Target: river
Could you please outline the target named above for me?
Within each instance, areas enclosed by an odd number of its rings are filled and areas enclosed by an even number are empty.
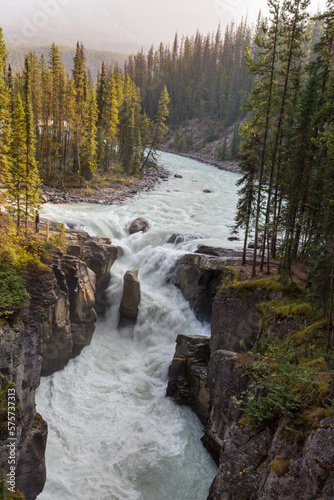
[[[115,263],[111,271],[111,283],[107,291],[111,305],[105,318],[99,321],[91,344],[62,371],[43,379],[37,393],[37,409],[49,424],[46,458],[48,480],[43,492],[37,500],[205,500],[211,483],[217,471],[217,467],[200,442],[202,427],[196,416],[187,408],[179,407],[165,397],[168,369],[174,354],[176,337],[179,333],[210,335],[210,325],[198,322],[176,286],[166,283],[166,276],[178,258],[202,244],[239,249],[241,242],[228,242],[235,213],[238,174],[223,171],[187,158],[165,153],[161,157],[161,162],[171,173],[169,180],[158,185],[151,192],[143,193],[121,206],[109,206],[85,204],[71,205],[44,205],[42,215],[96,235],[111,237],[113,244],[123,247],[123,255]],[[121,299],[123,274],[128,270],[138,268],[142,295],[138,320],[132,339],[117,330],[119,304]],[[149,231],[128,236],[128,227],[136,217],[146,217],[150,223]],[[173,233],[189,235],[186,241],[177,245],[165,243]],[[176,173],[182,175],[182,179],[173,177]],[[213,192],[204,193],[205,188]]]

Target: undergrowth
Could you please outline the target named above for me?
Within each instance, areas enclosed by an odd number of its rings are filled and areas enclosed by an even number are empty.
[[[54,255],[56,251],[66,251],[66,233],[64,225],[62,225],[59,233],[52,237],[48,241],[41,239],[36,239],[30,235],[19,234],[15,235],[11,232],[1,232],[0,241],[0,316],[8,317],[14,312],[24,307],[28,296],[26,289],[26,284],[23,277],[24,273],[50,273],[51,269],[47,263]]]
[[[327,321],[324,317],[324,311],[316,304],[311,303],[303,287],[295,282],[281,281],[279,277],[243,282],[235,282],[224,287],[242,292],[259,288],[272,292],[281,291],[281,299],[257,303],[257,309],[261,316],[264,325],[263,332],[266,335],[274,318],[282,320],[301,318],[299,330],[290,332],[285,338],[269,338],[265,336],[256,342],[249,354],[252,361],[238,360],[249,380],[248,389],[238,398],[234,397],[234,403],[243,410],[243,416],[240,422],[241,427],[256,427],[268,425],[284,417],[286,431],[294,432],[301,427],[318,425],[321,419],[334,413],[334,402],[331,398],[331,392],[334,376],[334,352],[326,348],[327,331],[326,333]]]

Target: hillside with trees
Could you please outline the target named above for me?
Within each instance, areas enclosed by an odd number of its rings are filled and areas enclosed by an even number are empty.
[[[116,65],[109,67],[103,61],[95,86],[86,67],[86,53],[83,45],[78,42],[75,52],[71,74],[66,74],[59,47],[52,45],[47,58],[42,54],[39,58],[33,51],[25,55],[23,70],[14,76],[8,58],[6,47],[1,33],[1,70],[3,129],[1,175],[11,205],[15,204],[17,212],[21,214],[23,205],[35,207],[33,186],[37,186],[43,181],[47,184],[60,177],[63,183],[81,185],[97,176],[104,176],[107,182],[115,170],[123,171],[125,175],[139,175],[142,166],[154,162],[155,154],[165,130],[164,122],[168,114],[169,97],[166,88],[162,89],[160,100],[157,105],[155,118],[149,119],[142,109],[140,91],[133,81]],[[26,203],[31,184],[31,203]]]
[[[85,62],[87,71],[95,84],[96,82],[97,76],[101,69],[102,62],[104,62],[109,69],[114,65],[117,65],[122,68],[129,55],[123,53],[100,50],[85,49]],[[10,43],[7,44],[8,60],[11,66],[13,75],[21,71],[24,64],[25,57],[27,54],[27,45],[21,44],[14,44]],[[75,55],[75,47],[70,47],[62,45],[58,46],[63,64],[67,75],[71,74],[73,63],[73,59]],[[50,46],[46,45],[42,45],[38,46],[29,46],[29,52],[35,53],[39,59],[43,54],[44,59],[48,60],[49,56]]]
[[[130,57],[125,63],[125,70],[140,89],[142,94],[143,106],[149,117],[153,115],[162,89],[165,84],[171,98],[169,124],[170,132],[167,138],[167,147],[178,152],[200,152],[209,159],[228,160],[236,158],[240,145],[239,126],[246,117],[249,111],[243,107],[253,86],[253,76],[248,70],[244,55],[247,50],[251,58],[256,59],[259,48],[256,41],[262,34],[265,21],[259,12],[257,23],[253,26],[245,19],[238,24],[232,23],[226,27],[224,33],[219,25],[217,32],[204,35],[198,32],[193,37],[182,37],[176,34],[172,44],[162,44],[156,49],[152,46],[147,54],[142,51]],[[303,41],[302,46],[308,60],[314,60],[313,44],[319,39],[321,28],[321,21],[316,19],[309,20],[305,27],[307,35]]]

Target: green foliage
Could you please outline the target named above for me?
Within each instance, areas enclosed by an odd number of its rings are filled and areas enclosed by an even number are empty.
[[[22,308],[26,304],[27,294],[25,286],[25,282],[23,278],[18,274],[16,270],[8,266],[0,264],[0,310],[4,311],[8,315],[10,311],[15,310]]]
[[[52,244],[53,249],[57,248],[58,249],[65,253],[67,248],[66,242],[67,238],[66,233],[66,229],[64,223],[61,223],[60,227],[60,231],[58,233],[55,237],[50,238],[51,246]]]
[[[284,296],[297,297],[302,296],[303,292],[304,284],[284,278],[280,276],[274,276],[276,277],[271,277],[255,280],[237,281],[232,284],[222,285],[221,292],[227,287],[241,292],[244,291],[253,291],[257,289],[262,289],[272,293],[279,292]]]
[[[293,349],[287,342],[276,339],[272,342],[268,342],[260,349],[256,348],[252,351],[258,356],[261,355],[261,359],[255,362],[244,364],[244,372],[251,380],[250,387],[242,404],[249,426],[254,427],[266,425],[282,417],[291,421],[293,425],[300,422],[300,413],[315,406],[326,403],[331,387],[331,378],[328,374],[328,368],[323,358],[312,359],[304,358]]]
[[[16,488],[15,487],[15,492],[10,491],[8,487],[7,478],[4,472],[1,469],[0,474],[0,494],[1,500],[25,500],[25,496]]]

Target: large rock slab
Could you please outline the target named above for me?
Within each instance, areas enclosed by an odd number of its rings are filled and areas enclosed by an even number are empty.
[[[134,269],[126,272],[124,276],[124,283],[123,294],[120,309],[121,318],[130,320],[134,322],[136,321],[138,314],[141,295],[140,294],[140,284],[138,278],[138,269]]]
[[[226,266],[234,265],[241,260],[237,257],[231,256],[229,252],[227,257],[219,257],[208,255],[192,254],[188,254],[181,258],[172,274],[172,280],[175,285],[179,287],[183,295],[188,302],[200,321],[211,321],[212,311],[212,305],[217,292],[217,288],[220,283],[222,274]]]
[[[316,430],[306,432],[303,439],[297,436],[287,436],[284,427],[285,422],[281,421],[276,430],[268,427],[255,430],[243,429],[234,422],[221,450],[219,470],[210,490],[208,500],[234,500],[238,498],[243,498],[251,500],[293,500],[297,499],[314,500],[332,500],[334,496],[333,464],[334,460],[334,416],[321,420]]]
[[[110,280],[110,268],[118,257],[118,247],[111,245],[111,241],[109,238],[95,237],[90,237],[87,232],[76,230],[67,230],[67,244],[68,242],[67,254],[76,257],[85,262],[90,269],[95,273],[96,279],[96,288],[98,292],[101,288],[106,288]]]
[[[46,477],[45,458],[45,453],[47,430],[47,423],[36,413],[35,398],[35,392],[40,382],[41,364],[43,345],[42,331],[39,327],[38,316],[34,311],[26,309],[17,316],[11,319],[11,324],[0,324],[0,389],[4,390],[8,384],[7,379],[15,384],[16,423],[15,428],[16,445],[15,449],[16,467],[16,486],[25,496],[26,500],[34,500],[43,489]],[[0,474],[2,470],[5,476],[10,472],[8,463],[9,455],[9,446],[7,422],[1,421],[0,426]],[[51,307],[47,303],[47,308]]]

